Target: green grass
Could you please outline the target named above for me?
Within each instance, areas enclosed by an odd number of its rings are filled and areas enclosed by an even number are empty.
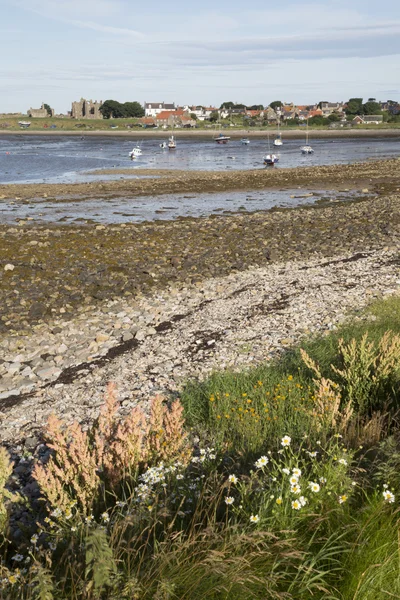
[[[314,390],[313,379],[316,375],[306,367],[301,357],[300,348],[304,349],[320,367],[323,376],[342,383],[330,365],[341,367],[341,358],[338,352],[338,341],[342,338],[346,343],[353,339],[359,341],[367,331],[368,339],[377,344],[387,330],[391,330],[395,334],[400,334],[400,298],[392,297],[372,303],[365,312],[353,315],[352,319],[335,330],[302,342],[300,346],[290,350],[279,360],[237,373],[230,371],[213,373],[205,382],[190,381],[185,387],[181,396],[188,424],[197,431],[212,430],[219,440],[229,441],[234,446],[240,444],[259,452],[272,439],[291,432],[295,434],[301,432],[315,437],[319,434],[312,430],[313,425],[306,413],[312,407]],[[381,411],[390,402],[393,407],[399,405],[400,393],[397,386],[388,390],[388,397],[381,399]],[[254,423],[258,417],[248,419],[242,426],[233,416],[247,409],[254,408],[261,421]]]

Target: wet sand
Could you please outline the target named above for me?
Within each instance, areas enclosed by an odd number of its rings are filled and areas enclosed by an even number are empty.
[[[373,188],[379,192],[397,191],[400,184],[400,158],[351,164],[304,167],[285,169],[262,168],[248,171],[171,171],[152,169],[121,169],[98,171],[99,177],[109,174],[153,176],[146,179],[122,179],[115,181],[102,181],[86,183],[68,184],[0,184],[0,199],[12,199],[19,200],[43,197],[53,200],[66,201],[72,198],[76,199],[125,197],[181,193],[196,193],[267,189],[292,189],[296,187],[311,189],[319,187],[325,189],[332,187],[337,189],[361,187]]]

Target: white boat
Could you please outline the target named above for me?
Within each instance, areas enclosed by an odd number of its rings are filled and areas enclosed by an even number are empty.
[[[250,140],[247,138],[243,138],[239,141],[241,141],[241,144],[246,145],[250,144]]]
[[[263,161],[265,165],[273,167],[279,160],[279,156],[272,153],[271,151],[269,134],[267,134],[268,138],[268,150],[267,154],[263,157]]]
[[[173,135],[169,136],[168,147],[170,150],[175,149],[176,149],[176,143],[175,139]]]
[[[212,139],[218,144],[225,144],[230,140],[230,136],[226,136],[221,133],[216,137]]]
[[[279,157],[277,155],[269,153],[270,154],[265,155],[264,158],[264,164],[268,166],[273,166],[279,161]]]
[[[165,149],[169,146],[167,146],[167,142],[163,141],[165,142],[160,143],[159,146],[161,149]]]
[[[309,145],[304,145],[306,146],[302,146],[301,149],[302,154],[306,155],[309,154],[313,154],[314,152],[313,148]]]
[[[307,119],[306,138],[306,144],[300,148],[302,153],[302,154],[307,155],[313,154],[314,152],[314,151],[310,144],[309,146],[308,137],[308,119]]]
[[[23,121],[19,121],[18,124],[21,128],[28,128],[31,124],[31,122]]]
[[[133,160],[141,156],[142,156],[142,151],[140,147],[139,146],[135,146],[137,147],[133,148],[129,155],[132,161]]]

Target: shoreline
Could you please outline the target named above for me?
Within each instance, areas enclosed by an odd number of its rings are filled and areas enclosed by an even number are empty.
[[[265,189],[291,189],[295,187],[336,186],[340,188],[360,186],[369,187],[373,186],[386,191],[396,190],[400,185],[400,175],[399,170],[400,158],[359,163],[278,169],[267,169],[263,167],[256,170],[226,171],[188,171],[148,169],[117,169],[110,171],[114,174],[141,175],[149,175],[154,176],[146,179],[137,179],[101,180],[95,182],[63,184],[53,183],[33,184],[0,184],[0,200],[11,199],[17,201],[42,197],[62,201],[68,201],[73,198],[83,201],[90,198],[107,199],[114,197],[122,197],[149,196],[179,193],[200,193]],[[106,174],[107,170],[99,172]]]
[[[67,421],[92,422],[98,415],[107,382],[112,380],[116,385],[121,403],[120,414],[125,414],[139,404],[147,411],[150,397],[160,393],[166,397],[177,396],[188,379],[204,379],[217,369],[241,370],[274,359],[303,338],[331,330],[376,298],[399,293],[398,269],[395,265],[398,248],[340,254],[330,261],[313,258],[303,261],[293,260],[250,269],[222,277],[207,279],[197,286],[171,287],[156,294],[140,297],[134,302],[128,299],[105,302],[103,306],[80,312],[69,322],[68,331],[62,327],[42,327],[16,349],[8,353],[9,369],[15,374],[19,363],[31,374],[31,381],[25,387],[9,388],[0,394],[0,436],[3,443],[14,445],[38,437],[50,414],[55,412]],[[82,333],[91,355],[84,356],[76,350],[81,347]],[[34,365],[38,360],[38,350],[46,356],[47,364]],[[50,366],[56,351],[60,360],[57,365]],[[64,357],[73,341],[73,352]]]
[[[219,130],[186,130],[182,129],[166,130],[155,129],[108,131],[110,130],[66,130],[62,129],[52,130],[47,129],[41,130],[18,129],[14,130],[0,129],[0,136],[26,135],[49,136],[77,136],[81,137],[91,136],[120,137],[135,138],[152,137],[161,138],[173,134],[178,137],[209,138],[213,138]],[[400,137],[400,128],[348,129],[313,129],[309,128],[309,134],[311,138],[340,138],[363,137]],[[223,128],[224,133],[232,138],[250,137],[249,138],[265,137],[277,132],[276,128],[261,130],[231,130],[228,128]],[[305,129],[290,129],[286,130],[281,128],[282,137],[290,139],[299,139],[305,137]]]

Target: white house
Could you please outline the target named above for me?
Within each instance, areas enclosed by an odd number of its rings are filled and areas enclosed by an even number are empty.
[[[176,111],[175,103],[170,104],[162,102],[163,103],[150,103],[144,102],[145,117],[155,117],[160,113],[164,111]]]
[[[197,118],[197,120],[202,121],[208,120],[213,112],[217,110],[215,107],[192,106],[188,106],[188,105],[183,107],[183,111],[184,110],[191,114],[195,114]]]

